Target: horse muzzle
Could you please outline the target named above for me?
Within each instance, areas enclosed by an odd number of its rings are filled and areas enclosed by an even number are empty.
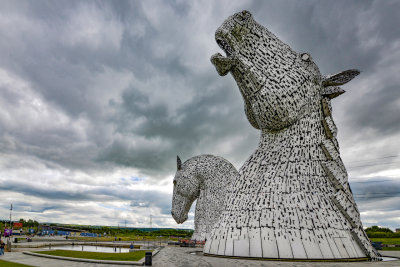
[[[179,212],[177,213],[176,213],[172,211],[171,210],[171,214],[174,219],[177,222],[175,223],[181,224],[187,220],[188,218],[187,214],[183,214]]]

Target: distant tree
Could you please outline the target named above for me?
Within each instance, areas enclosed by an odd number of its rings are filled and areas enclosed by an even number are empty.
[[[26,221],[25,225],[26,223],[26,226],[31,227],[35,224],[34,223],[32,219],[28,219],[30,220]]]
[[[400,237],[400,233],[395,233],[391,230],[388,228],[383,228],[377,226],[373,226],[365,229],[366,233],[367,234],[369,238],[398,238]]]
[[[369,227],[364,230],[367,232],[374,232],[389,233],[393,233],[393,231],[388,228],[383,228],[376,226],[371,226],[373,227]]]

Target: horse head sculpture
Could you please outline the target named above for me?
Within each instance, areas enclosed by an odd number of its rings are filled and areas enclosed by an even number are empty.
[[[226,204],[205,245],[204,253],[225,256],[296,259],[379,259],[379,255],[373,248],[363,228],[358,210],[349,185],[346,170],[340,157],[339,146],[336,138],[337,130],[331,114],[331,100],[345,92],[339,86],[345,84],[359,74],[358,70],[352,69],[333,75],[323,76],[309,53],[298,53],[280,40],[267,29],[256,22],[248,11],[242,11],[231,16],[216,30],[215,39],[226,55],[216,54],[210,58],[220,76],[231,73],[237,84],[243,98],[247,119],[254,128],[261,130],[261,137],[257,148],[239,170],[240,176],[227,194]]]
[[[196,169],[196,165],[189,162],[182,165],[180,158],[177,155],[177,171],[173,180],[174,188],[173,194],[172,209],[171,213],[176,222],[180,224],[186,221],[188,217],[188,213],[194,201],[198,198],[200,191],[200,181],[195,173]]]
[[[334,86],[346,83],[359,74],[359,70],[350,70],[328,77],[324,77],[310,55],[306,53],[298,53],[280,40],[267,29],[256,22],[248,11],[243,11],[230,16],[217,30],[215,34],[216,41],[226,54],[226,58],[218,53],[212,56],[211,60],[221,77],[230,71],[236,81],[245,103],[245,111],[248,119],[253,127],[263,130],[279,130],[294,124],[300,118],[309,113],[308,109],[319,106],[320,96],[327,95],[333,97],[338,95],[344,91]]]
[[[186,221],[188,217],[188,213],[195,199],[197,199],[194,222],[195,229],[192,238],[196,240],[206,240],[212,228],[219,216],[223,208],[225,201],[225,197],[231,184],[239,175],[235,167],[223,158],[210,155],[202,155],[193,157],[182,163],[179,157],[177,157],[177,171],[173,180],[174,186],[171,214],[177,223],[182,223]]]

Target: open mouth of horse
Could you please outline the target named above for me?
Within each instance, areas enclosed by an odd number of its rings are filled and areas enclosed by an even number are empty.
[[[220,38],[217,38],[216,41],[220,48],[225,52],[227,57],[231,56],[233,54],[233,50],[229,44],[224,40]]]
[[[188,218],[187,214],[181,213],[180,212],[176,213],[172,211],[172,213],[171,211],[172,216],[177,223],[180,224],[186,221]]]
[[[234,52],[234,51],[227,41],[224,40],[223,36],[217,33],[216,37],[216,41],[220,48],[225,52],[226,56],[226,57],[223,56],[219,53],[215,54],[211,57],[211,61],[214,65],[219,75],[223,76],[230,72],[235,65]]]
[[[188,218],[188,216],[186,215],[182,215],[178,218],[174,220],[179,224],[181,224],[185,222]]]
[[[188,218],[187,216],[183,216],[185,217],[181,218],[179,222],[180,224],[185,222]]]

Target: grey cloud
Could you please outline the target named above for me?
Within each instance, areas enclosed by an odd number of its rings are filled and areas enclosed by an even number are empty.
[[[381,200],[395,199],[400,197],[400,181],[389,179],[386,177],[374,177],[369,180],[356,182],[351,183],[351,187],[356,200],[362,202],[373,202],[375,203]],[[381,206],[380,209],[383,210],[400,210],[400,202],[396,205],[388,206]]]
[[[171,195],[161,192],[154,190],[134,190],[126,189],[116,186],[111,188],[104,188],[93,190],[89,190],[87,193],[90,195],[96,195],[111,196],[117,199],[126,200],[130,200],[130,207],[156,207],[161,209],[161,214],[170,214],[171,208]]]
[[[60,200],[78,201],[87,200],[99,200],[97,201],[105,200],[101,198],[103,197],[97,196],[89,195],[85,192],[76,192],[69,190],[63,190],[57,189],[53,187],[49,188],[38,186],[33,186],[26,183],[12,183],[10,182],[6,183],[2,182],[0,185],[0,190],[3,190],[3,192],[12,191],[18,192],[22,192],[27,195],[43,198],[50,200],[55,200],[53,199]]]
[[[398,99],[400,99],[400,85],[387,87],[377,88],[361,96],[359,100],[355,102],[351,108],[353,111],[357,111],[348,118],[350,124],[360,131],[366,131],[371,130],[378,131],[381,138],[386,135],[390,135],[394,133],[398,133],[400,129],[400,117],[398,116],[399,106]]]
[[[351,181],[362,179],[364,175],[397,168],[395,164],[353,168],[353,161],[366,158],[371,159],[398,153],[399,121],[398,116],[399,76],[394,74],[398,69],[399,56],[397,44],[400,39],[397,11],[399,7],[399,1],[339,1],[300,2],[286,1],[198,2],[81,1],[55,2],[2,1],[0,32],[0,74],[12,75],[11,83],[0,83],[0,148],[2,175],[0,182],[2,192],[23,192],[35,199],[58,202],[54,205],[32,205],[32,210],[45,216],[43,212],[57,210],[75,212],[68,204],[80,201],[103,203],[114,201],[129,202],[133,208],[159,208],[165,224],[172,224],[163,217],[169,213],[171,196],[161,192],[126,189],[127,181],[114,181],[108,188],[101,182],[96,188],[96,177],[107,178],[119,172],[142,176],[147,181],[157,182],[175,173],[175,158],[178,153],[183,160],[199,154],[213,154],[223,156],[239,167],[257,146],[259,132],[252,128],[246,120],[239,91],[231,76],[219,77],[208,58],[219,50],[214,40],[214,32],[226,17],[243,9],[250,10],[255,18],[296,50],[310,52],[324,74],[332,73],[351,68],[359,68],[364,72],[344,88],[348,92],[333,101],[333,114],[338,127],[342,156],[349,167]],[[354,184],[353,191],[370,196],[377,188]],[[373,209],[373,199],[358,199],[363,210]],[[39,98],[41,106],[47,108],[47,114],[30,102]],[[83,214],[75,214],[77,221],[85,221]],[[390,188],[382,185],[381,192],[392,192]],[[80,185],[90,185],[87,190],[77,189]],[[382,209],[388,208],[392,202],[389,198]],[[93,215],[103,216],[99,210],[93,210]],[[36,184],[29,184],[33,176],[37,180]],[[10,180],[19,178],[24,182],[18,183]],[[62,221],[63,215],[53,215]],[[19,203],[26,208],[30,203]],[[117,214],[110,214],[109,221]],[[390,222],[382,217],[381,222]],[[48,173],[42,177],[37,173]]]
[[[171,195],[155,190],[137,190],[129,189],[116,185],[111,185],[107,187],[97,187],[85,190],[61,190],[54,187],[41,187],[25,183],[8,183],[0,182],[0,189],[4,192],[10,191],[21,193],[25,195],[43,198],[49,200],[65,200],[77,202],[84,201],[97,201],[102,202],[123,200],[131,201],[131,207],[156,207],[160,208],[163,214],[169,214],[171,209]],[[49,205],[39,206],[18,201],[14,203],[14,206],[19,207],[33,207],[33,209],[42,212],[49,209],[53,209],[53,206]],[[55,206],[58,208],[65,208],[65,204],[64,206]]]
[[[63,210],[68,208],[68,205],[67,205],[60,203],[34,203],[22,200],[18,200],[13,202],[13,212],[17,212],[38,213],[43,213],[50,210]],[[2,204],[3,208],[10,208],[10,206],[6,204]]]
[[[205,146],[212,151],[212,147],[226,138],[230,138],[229,134],[240,134],[240,130],[244,128],[251,130],[246,121],[243,110],[243,104],[239,95],[231,92],[234,88],[216,86],[218,87],[213,90],[208,89],[214,84],[209,84],[197,90],[192,102],[177,109],[176,115],[168,116],[167,107],[161,105],[153,106],[149,104],[149,99],[143,94],[135,90],[124,91],[123,102],[118,113],[118,132],[126,134],[134,134],[147,137],[145,139],[160,138],[161,142],[170,145],[153,147],[149,145],[137,150],[124,140],[115,140],[99,154],[99,161],[110,161],[129,166],[135,166],[155,172],[164,171],[171,167],[171,159],[175,159],[175,154],[179,154],[186,158],[193,156],[188,151],[198,150],[202,139],[207,138],[209,143]],[[258,134],[254,131],[254,140],[245,140],[247,154],[254,149]],[[177,95],[173,101],[179,102],[179,95]],[[135,120],[142,121],[136,125]],[[242,145],[238,143],[233,145]]]
[[[354,196],[359,208],[363,222],[365,227],[376,225],[393,228],[398,228],[398,222],[395,218],[399,216],[400,204],[400,181],[389,177],[380,177],[372,177],[367,180],[356,181],[350,183]]]

